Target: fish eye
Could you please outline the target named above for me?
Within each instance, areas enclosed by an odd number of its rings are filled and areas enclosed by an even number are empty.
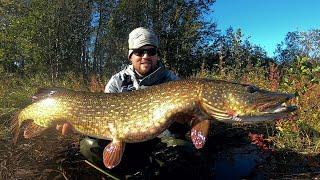
[[[50,90],[49,96],[50,96],[56,93],[56,91],[52,90],[51,92]]]
[[[250,93],[254,93],[259,90],[258,89],[258,88],[254,86],[247,86],[247,91]]]

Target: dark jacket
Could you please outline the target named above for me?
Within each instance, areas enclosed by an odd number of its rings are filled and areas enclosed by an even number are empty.
[[[171,71],[167,69],[161,64],[159,64],[159,68],[147,76],[140,79],[139,80],[138,76],[134,70],[132,65],[128,65],[127,67],[111,77],[111,78],[105,87],[105,93],[116,93],[130,91],[146,88],[146,87],[172,81],[180,79]]]

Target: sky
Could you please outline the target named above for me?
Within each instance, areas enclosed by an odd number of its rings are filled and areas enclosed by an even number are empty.
[[[283,41],[287,32],[298,31],[307,31],[313,29],[320,29],[320,0],[216,0],[213,6],[213,12],[210,19],[216,22],[219,29],[223,32],[231,26],[235,30],[240,27],[245,37],[250,37],[249,40],[252,44],[258,45],[266,50],[268,56],[272,57],[276,48],[276,45]]]

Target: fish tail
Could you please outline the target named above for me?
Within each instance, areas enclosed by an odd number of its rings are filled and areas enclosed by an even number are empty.
[[[16,112],[14,116],[11,119],[11,127],[10,125],[11,132],[13,135],[13,144],[15,145],[17,142],[19,136],[21,123],[19,117],[20,112],[21,114],[21,110],[17,112]]]

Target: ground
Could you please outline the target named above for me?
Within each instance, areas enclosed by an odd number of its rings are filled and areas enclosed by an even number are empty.
[[[319,177],[320,169],[318,163],[320,159],[319,156],[315,156],[303,155],[286,150],[280,151],[273,151],[264,148],[247,135],[253,130],[240,128],[214,128],[215,132],[210,134],[209,140],[204,148],[200,150],[196,150],[188,140],[188,137],[183,140],[171,138],[157,139],[142,143],[127,145],[122,161],[119,166],[111,170],[107,170],[102,167],[107,174],[102,173],[88,164],[79,151],[79,142],[83,137],[79,135],[60,136],[55,130],[50,130],[42,136],[31,139],[24,139],[20,137],[19,141],[15,146],[11,142],[11,137],[9,131],[4,127],[1,128],[5,130],[0,135],[0,179],[172,179],[176,178],[211,179],[242,179],[297,178],[314,178]],[[288,159],[292,159],[294,165],[283,164],[283,162],[288,162]]]

